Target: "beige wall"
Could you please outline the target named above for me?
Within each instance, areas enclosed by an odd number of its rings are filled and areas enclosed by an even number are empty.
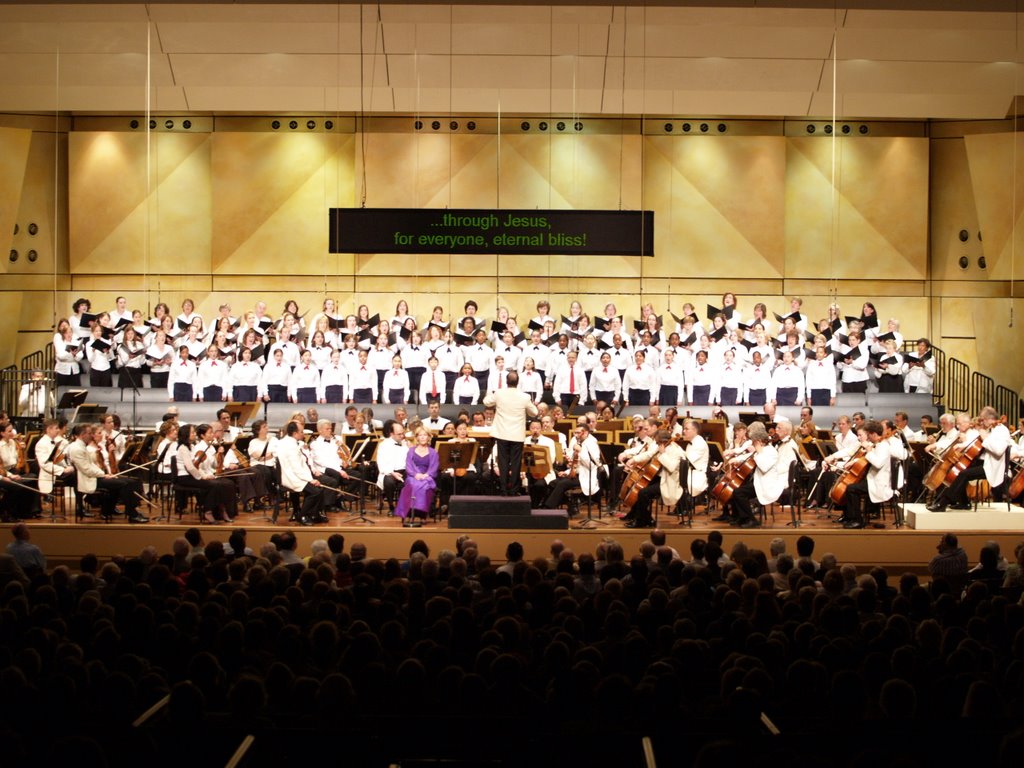
[[[684,301],[719,304],[722,291],[735,290],[745,313],[758,300],[781,312],[788,294],[801,294],[810,317],[822,317],[833,293],[847,314],[857,314],[862,301],[874,300],[882,317],[899,317],[906,335],[925,335],[1013,389],[1024,388],[1024,376],[999,349],[1016,338],[1008,325],[1013,146],[1009,133],[937,139],[885,136],[826,138],[782,135],[671,136],[628,134],[603,133],[566,135],[377,133],[359,134],[235,132],[151,134],[111,131],[70,132],[66,176],[59,181],[73,202],[56,266],[50,249],[35,267],[5,265],[0,304],[20,317],[23,334],[0,349],[2,365],[41,344],[54,315],[54,284],[58,316],[81,294],[105,309],[123,292],[135,307],[149,308],[160,299],[176,307],[188,295],[207,316],[225,299],[241,312],[262,297],[275,312],[291,297],[305,309],[332,295],[347,310],[362,302],[387,313],[401,297],[422,317],[437,303],[456,313],[472,297],[488,315],[500,304],[525,318],[543,295],[561,312],[576,298],[593,313],[612,300],[630,317],[643,301],[678,312]],[[326,208],[362,204],[374,207],[651,208],[657,217],[654,258],[576,257],[328,255]],[[53,223],[54,143],[39,131],[0,129],[0,205],[0,231],[11,233],[11,210],[19,222],[33,216]],[[954,263],[962,251],[971,254],[972,266],[965,274]],[[984,273],[973,264],[983,253],[990,264]],[[955,236],[962,227],[972,232],[966,246]],[[1018,190],[1016,217],[1024,207],[1024,195]]]

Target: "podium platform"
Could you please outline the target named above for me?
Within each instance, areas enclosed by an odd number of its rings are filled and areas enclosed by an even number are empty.
[[[505,497],[493,496],[453,495],[449,503],[448,529],[535,529],[568,530],[568,513],[564,510],[532,510],[529,496]]]
[[[966,531],[1024,531],[1024,508],[1012,505],[1008,508],[1004,502],[999,504],[989,503],[979,505],[977,510],[947,510],[943,512],[930,512],[924,504],[907,504],[905,514],[908,527],[918,530],[951,531],[957,532]]]

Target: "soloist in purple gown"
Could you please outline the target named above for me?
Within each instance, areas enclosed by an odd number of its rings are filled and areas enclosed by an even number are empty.
[[[439,455],[432,447],[424,457],[417,454],[415,448],[410,448],[407,454],[406,465],[406,480],[401,491],[395,510],[395,515],[402,518],[407,517],[412,509],[420,510],[425,513],[431,508],[436,487],[436,479],[439,468]],[[420,480],[415,479],[415,475],[420,473],[426,473],[428,478]]]

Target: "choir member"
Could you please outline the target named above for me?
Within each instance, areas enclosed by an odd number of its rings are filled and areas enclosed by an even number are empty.
[[[834,406],[836,395],[836,376],[834,360],[825,347],[820,346],[816,348],[816,359],[808,364],[804,372],[805,378],[806,402],[813,406]]]
[[[794,362],[792,350],[787,349],[783,354],[782,364],[773,369],[769,398],[774,405],[802,405],[805,386],[804,374]]]
[[[402,358],[400,354],[393,354],[391,364],[391,370],[387,372],[382,383],[382,402],[393,404],[400,404],[408,401],[410,386],[409,376],[402,366]]]
[[[321,372],[319,402],[324,403],[330,403],[337,404],[346,402],[348,398],[348,372],[341,361],[341,351],[333,350],[328,363]]]
[[[711,403],[712,391],[715,380],[715,370],[708,362],[708,352],[702,348],[696,354],[693,366],[685,378],[687,390],[687,402],[693,405],[707,405]]]
[[[592,402],[602,401],[608,404],[617,404],[621,396],[621,381],[619,373],[611,364],[612,360],[611,355],[608,351],[601,352],[600,364],[590,375],[590,398]],[[520,384],[521,388],[523,384],[522,378]]]
[[[544,391],[544,384],[542,376],[535,370],[533,356],[525,356],[522,361],[522,369],[519,376],[519,387],[520,391],[527,393],[535,403],[539,403]]]
[[[301,354],[300,361],[289,377],[288,386],[289,400],[294,403],[316,403],[321,401],[321,375],[313,361],[311,349],[305,349]]]
[[[473,376],[473,368],[471,364],[467,362],[462,367],[461,374],[456,380],[452,389],[452,399],[453,403],[465,405],[478,402],[480,395],[480,386],[477,379]]]
[[[655,389],[656,383],[654,370],[646,364],[646,356],[643,351],[637,351],[634,357],[634,365],[627,368],[623,378],[622,387],[622,398],[626,405],[648,405],[656,399],[657,393]]]
[[[284,361],[284,349],[278,348],[273,351],[272,360],[263,370],[260,383],[259,392],[260,398],[265,402],[289,403],[289,388],[291,377],[291,369]]]
[[[846,343],[839,342],[839,361],[837,365],[841,378],[843,392],[866,392],[868,377],[866,369],[869,358],[866,347],[859,335],[856,331],[851,330]]]
[[[575,399],[586,400],[586,376],[578,361],[577,352],[571,351],[567,353],[565,364],[560,367],[555,375],[552,390],[552,394],[556,401],[561,402],[563,406],[568,407]]]
[[[352,402],[361,404],[370,403],[375,405],[378,401],[377,397],[378,385],[376,372],[368,366],[369,359],[367,350],[361,348],[357,354],[359,364],[350,371],[349,384],[349,391]]]
[[[81,370],[80,363],[84,356],[83,341],[74,337],[74,330],[69,321],[64,321],[58,326],[59,338],[55,338],[54,344],[55,374],[57,387],[78,387],[81,383]]]
[[[722,363],[714,374],[711,393],[711,402],[723,406],[732,406],[742,402],[743,388],[743,373],[741,365],[737,364],[733,349],[725,349]]]
[[[98,323],[93,326],[90,339],[86,346],[88,360],[90,368],[89,375],[89,382],[91,387],[112,387],[111,362],[113,358],[112,342],[103,337],[104,326]]]
[[[916,344],[916,354],[908,354],[904,359],[903,369],[904,379],[904,390],[908,393],[918,392],[923,393],[931,393],[933,389],[933,384],[936,373],[936,365],[931,350],[930,342],[925,338],[919,338]]]
[[[743,372],[743,385],[744,389],[742,397],[745,404],[751,406],[763,406],[768,400],[768,395],[771,388],[772,369],[775,358],[774,353],[770,352],[766,362],[759,350],[755,348],[751,357],[751,362]]]
[[[888,393],[900,393],[904,392],[903,375],[903,356],[897,352],[897,342],[893,339],[887,339],[883,345],[883,351],[878,361],[875,365],[879,392]]]

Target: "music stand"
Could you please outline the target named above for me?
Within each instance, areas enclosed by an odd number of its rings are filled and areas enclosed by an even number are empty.
[[[262,402],[227,402],[223,408],[230,413],[232,426],[239,428],[244,427],[258,412],[262,406]]]
[[[599,525],[609,525],[609,522],[600,519],[600,503],[598,507],[599,518],[595,520],[592,516],[592,509],[593,503],[592,496],[588,495],[586,504],[587,508],[587,517],[573,527],[577,530],[588,530]],[[540,465],[543,462],[546,466],[546,474],[552,469],[551,465],[547,463],[547,450],[542,446],[524,445],[524,465],[527,457],[526,450],[529,449],[535,452],[534,460],[536,465]],[[543,457],[540,461],[536,461],[536,452],[539,450]]]
[[[452,442],[451,440],[438,443],[437,450],[439,457],[439,468],[441,472],[453,470],[452,481],[452,495],[457,495],[457,485],[458,471],[467,469],[475,463],[480,445],[480,442]]]
[[[107,411],[107,406],[95,404],[81,404],[75,410],[74,416],[70,421],[71,424],[75,424],[100,421]]]
[[[76,409],[84,403],[88,395],[88,389],[68,389],[62,395],[60,401],[57,406],[57,410],[61,410]]]
[[[359,463],[368,463],[375,452],[379,439],[372,436],[364,436],[351,451],[350,466]],[[357,514],[340,522],[346,524],[357,521],[372,524],[376,522],[369,519],[365,513],[365,486],[372,483],[364,478],[359,478],[359,488]],[[359,436],[346,434],[346,438]]]

